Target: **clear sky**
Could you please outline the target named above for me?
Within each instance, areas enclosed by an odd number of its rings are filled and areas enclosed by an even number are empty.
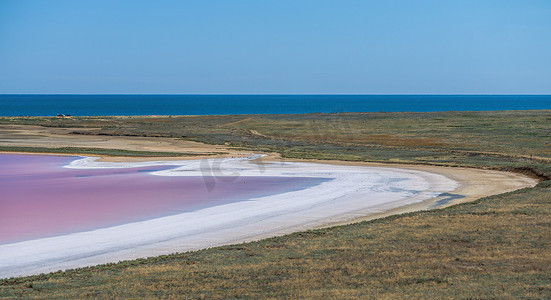
[[[385,0],[376,1],[322,0],[247,0],[142,1],[132,0],[47,0],[0,0],[0,93],[134,93],[217,94],[221,93],[244,94],[325,94],[551,94],[551,0],[475,0],[439,1]]]

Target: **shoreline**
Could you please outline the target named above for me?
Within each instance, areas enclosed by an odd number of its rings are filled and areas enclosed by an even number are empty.
[[[522,188],[536,185],[539,180],[517,173],[469,168],[393,163],[382,163],[301,159],[282,159],[278,153],[264,153],[265,157],[249,161],[254,169],[260,170],[262,165],[293,163],[321,164],[327,166],[328,170],[343,168],[352,171],[367,168],[377,169],[388,172],[399,169],[403,172],[421,174],[428,173],[434,176],[448,178],[459,185],[445,193],[458,194],[465,197],[429,197],[408,202],[368,209],[356,206],[354,211],[343,213],[337,218],[323,214],[317,221],[307,220],[301,215],[295,217],[302,221],[286,227],[280,222],[271,227],[264,226],[263,230],[253,227],[248,229],[245,235],[228,232],[210,237],[203,236],[195,242],[195,246],[177,247],[169,243],[159,243],[155,246],[144,246],[140,255],[131,249],[121,250],[115,255],[92,259],[90,255],[86,258],[76,252],[71,257],[80,257],[79,261],[56,268],[48,268],[30,273],[22,273],[18,275],[27,275],[99,264],[179,252],[184,252],[218,246],[252,241],[307,230],[349,224],[404,213],[443,207],[476,200],[483,197],[507,192]],[[204,156],[158,157],[116,156],[70,153],[3,152],[7,154],[18,154],[72,156],[84,158],[92,156],[99,157],[95,162],[100,164],[145,165],[157,162],[168,164],[175,161],[180,161],[186,164],[201,161],[217,160],[222,161],[243,160],[254,152],[236,149],[223,145],[211,145],[174,138],[154,137],[71,135],[73,128],[54,128],[29,125],[2,125],[0,129],[0,135],[3,135],[3,145],[51,148],[62,147],[71,147],[115,149],[138,151],[170,152],[208,154]],[[438,201],[448,199],[441,205],[435,205]],[[311,196],[306,194],[303,198],[307,199]],[[131,233],[136,230],[124,229]],[[333,209],[328,210],[333,213]]]
[[[247,219],[237,220],[232,221],[234,226],[240,223],[241,229],[236,231],[228,230],[227,224],[220,230],[214,232],[204,231],[190,244],[189,239],[174,237],[166,241],[121,249],[119,244],[117,252],[107,251],[100,254],[79,256],[79,250],[68,256],[75,258],[70,262],[58,262],[52,266],[38,269],[34,267],[28,268],[36,263],[27,262],[22,264],[27,266],[17,272],[12,271],[0,277],[20,276],[73,268],[144,257],[203,249],[223,245],[252,241],[304,230],[348,224],[382,217],[390,215],[427,209],[431,208],[438,199],[434,194],[425,194],[421,198],[414,196],[386,201],[390,194],[386,193],[381,194],[379,201],[383,201],[374,207],[359,203],[357,193],[352,195],[357,197],[349,197],[349,205],[354,208],[335,214],[337,206],[331,205],[319,211],[320,215],[316,218],[304,218],[310,215],[293,209],[286,209],[285,213],[273,215],[274,205],[269,208],[265,208],[261,214],[272,213],[271,218],[276,221],[272,225],[264,224],[260,229],[256,226],[247,225]],[[269,161],[274,156],[261,159],[260,163],[276,168],[281,168],[281,172],[287,173],[291,171],[296,174],[301,172],[297,166],[323,168],[315,172],[339,172],[346,173],[369,170],[379,173],[398,172],[402,178],[406,174],[417,178],[409,184],[430,183],[433,190],[448,193],[460,194],[465,197],[454,200],[438,208],[475,200],[488,195],[506,192],[520,188],[537,184],[537,180],[516,173],[462,168],[450,168],[419,165],[394,165],[375,163],[364,163],[333,161],[288,160]],[[87,168],[95,164],[101,167],[126,166],[150,165],[156,162],[167,163],[179,161],[185,164],[195,163],[195,168],[200,168],[198,160],[183,160],[172,157],[171,160],[158,160],[154,157],[146,157],[147,161],[135,162],[117,163],[85,157],[79,161],[89,160],[79,167]],[[18,244],[19,250],[9,249],[14,247],[4,247],[5,253],[26,253],[25,257],[32,257],[40,254],[29,250],[53,247],[50,241],[55,241],[55,245],[71,244],[71,240],[62,240],[49,239],[45,244],[43,239],[37,244],[36,239]],[[228,170],[242,167],[243,158],[211,158],[207,160],[220,159],[229,161]],[[83,243],[92,239],[88,232],[64,236]],[[177,224],[184,224],[186,220],[168,220],[162,217],[164,223],[157,228],[170,228]],[[136,232],[136,228],[132,229],[136,224],[126,224],[114,229],[119,232]],[[279,203],[289,198],[296,199],[288,195],[276,194],[273,203]],[[219,211],[215,213],[207,213],[207,219],[227,215],[228,211]],[[259,160],[247,160],[249,169],[258,169]],[[342,187],[323,189],[317,198],[324,196],[329,191],[336,191]],[[312,198],[312,189],[305,189],[301,199]],[[360,180],[350,186],[355,189],[366,184]],[[365,190],[362,194],[366,197],[374,191]],[[355,178],[349,176],[348,180],[341,180],[341,185]],[[150,223],[145,227],[141,226],[140,230],[145,231],[147,227],[153,228]],[[112,231],[113,227],[98,230],[103,232]],[[247,208],[242,206],[233,210],[237,212]],[[81,249],[82,246],[73,244],[73,249]],[[158,174],[156,175],[171,176],[175,174]],[[451,182],[456,182],[457,186],[450,186]],[[56,252],[61,251],[56,245]],[[246,204],[255,203],[248,200]],[[116,232],[108,233],[117,236]],[[267,174],[274,171],[268,169]],[[221,207],[214,207],[215,211]]]
[[[344,221],[328,223],[322,226],[315,227],[316,229],[337,226],[345,225],[382,218],[389,216],[425,210],[438,209],[473,201],[490,196],[510,192],[520,189],[537,185],[540,180],[524,174],[507,171],[487,170],[483,169],[459,167],[452,167],[416,164],[365,162],[343,161],[335,160],[285,159],[285,161],[298,162],[308,162],[334,165],[357,166],[404,169],[427,172],[444,176],[457,182],[458,186],[452,193],[464,196],[456,199],[453,199],[442,205],[435,206],[433,204],[444,197],[435,197],[424,201],[386,210],[383,212],[357,216]]]

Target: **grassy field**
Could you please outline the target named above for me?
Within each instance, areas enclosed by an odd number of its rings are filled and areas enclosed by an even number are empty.
[[[363,113],[290,115],[221,116],[148,118],[138,117],[22,118],[0,118],[0,124],[26,124],[73,128],[75,134],[89,134],[174,137],[247,149],[280,152],[284,157],[430,164],[508,170],[529,173],[542,179],[538,186],[443,209],[412,213],[356,224],[293,234],[252,243],[236,245],[30,277],[0,280],[0,297],[133,298],[153,297],[196,298],[294,298],[298,297],[369,298],[389,297],[396,298],[551,298],[551,111],[526,111],[519,112]]]
[[[329,114],[213,116],[169,117],[98,117],[50,118],[31,117],[27,118],[0,118],[0,124],[22,124],[72,128],[75,134],[92,134],[126,136],[173,137],[208,143],[281,153],[286,157],[395,162],[404,162],[457,165],[459,160],[462,165],[484,166],[476,162],[498,157],[496,162],[511,159],[517,161],[551,162],[551,111],[523,111],[519,112],[445,112],[423,113],[351,113]]]

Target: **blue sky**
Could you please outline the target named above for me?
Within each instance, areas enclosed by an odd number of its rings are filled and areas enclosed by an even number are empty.
[[[0,93],[111,93],[240,94],[551,94],[551,1],[506,1],[479,0],[441,1],[347,1],[256,0],[244,1],[166,1],[82,0],[50,1],[2,0],[0,4]]]

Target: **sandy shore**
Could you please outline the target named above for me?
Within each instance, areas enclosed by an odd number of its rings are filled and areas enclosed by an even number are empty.
[[[240,151],[223,146],[211,145],[181,139],[157,137],[104,136],[94,135],[70,134],[74,131],[81,132],[96,129],[92,128],[85,129],[81,128],[60,128],[25,125],[0,125],[0,146],[29,147],[46,147],[51,148],[72,147],[87,148],[116,149],[138,151],[169,152],[188,154],[193,154],[193,156],[185,157],[179,157],[176,159],[198,159],[212,157],[214,154],[217,157],[227,157],[246,156],[251,153],[245,154]],[[113,158],[104,156],[103,160],[122,161],[120,160],[131,161],[164,160],[174,160],[176,157],[117,157]]]
[[[221,245],[255,240],[303,230],[376,218],[387,215],[446,206],[535,185],[538,180],[514,173],[473,169],[410,165],[395,165],[325,161],[281,160],[275,155],[261,158],[253,157],[248,153],[221,147],[172,139],[156,138],[106,137],[69,135],[70,129],[52,129],[3,126],[0,130],[0,145],[62,147],[68,146],[160,151],[208,153],[223,151],[229,153],[218,158],[187,160],[179,159],[177,169],[153,173],[159,176],[204,176],[214,183],[226,176],[285,176],[330,178],[330,180],[312,188],[213,207],[193,212],[85,232],[0,246],[0,277],[21,276],[117,261],[199,249]],[[167,158],[123,158],[112,157],[99,160],[88,158],[72,162],[70,168],[104,168],[175,164]]]
[[[0,245],[0,277],[20,276],[118,261],[200,249],[221,245],[248,241],[335,224],[340,224],[384,215],[433,207],[441,200],[452,195],[456,197],[466,196],[456,192],[462,192],[471,197],[482,192],[489,193],[496,190],[483,188],[492,182],[510,182],[508,188],[534,185],[537,181],[514,174],[464,169],[454,170],[455,181],[441,174],[411,168],[325,164],[305,162],[260,161],[255,157],[193,160],[115,163],[86,158],[73,161],[68,168],[120,168],[167,164],[180,166],[174,169],[151,173],[160,176],[210,176],[215,186],[216,181],[234,177],[261,176],[310,177],[325,178],[329,180],[309,188],[226,204],[171,216],[90,231],[4,245]],[[474,173],[484,183],[476,186],[467,178]]]

